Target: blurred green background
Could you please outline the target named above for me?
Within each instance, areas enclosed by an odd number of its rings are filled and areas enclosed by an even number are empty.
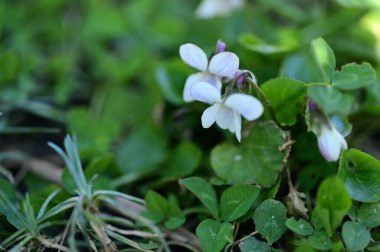
[[[380,14],[378,1],[286,0],[258,0],[246,1],[244,8],[233,12],[227,16],[205,20],[195,17],[195,12],[200,0],[54,0],[2,0],[0,4],[0,110],[3,114],[0,118],[0,152],[6,153],[23,151],[29,155],[42,157],[53,153],[46,144],[49,139],[61,144],[63,135],[69,132],[78,135],[80,152],[84,161],[89,162],[95,159],[114,163],[114,176],[119,176],[116,186],[147,176],[169,178],[185,176],[193,172],[200,160],[202,151],[208,150],[222,139],[225,133],[214,128],[207,130],[201,129],[200,118],[203,106],[196,103],[185,105],[182,100],[182,91],[186,77],[194,71],[181,61],[177,51],[181,44],[191,42],[198,45],[208,53],[213,51],[217,38],[227,42],[227,49],[236,53],[240,58],[240,68],[252,70],[256,75],[260,83],[279,75],[310,82],[317,82],[307,45],[312,40],[322,35],[337,54],[337,66],[350,62],[370,62],[379,73],[380,57]],[[370,113],[380,114],[378,110],[371,110],[380,98],[380,89],[378,84],[366,99]],[[186,167],[178,171],[175,163],[183,160],[193,160],[194,162],[183,161]]]

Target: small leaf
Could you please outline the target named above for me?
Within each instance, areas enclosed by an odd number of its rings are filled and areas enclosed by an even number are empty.
[[[348,221],[343,224],[342,231],[342,236],[345,244],[348,251],[362,251],[369,244],[371,237],[370,232],[361,224],[356,222],[350,221]]]
[[[380,202],[376,202],[378,203],[366,203],[362,204],[356,212],[357,214],[357,221],[369,228],[374,228],[380,226]]]
[[[350,63],[342,67],[341,71],[335,72],[333,76],[332,83],[334,87],[344,90],[352,90],[372,85],[376,80],[376,72],[369,63],[364,63],[359,65],[355,63]]]
[[[322,73],[324,78],[324,82],[325,82],[329,83],[332,79],[333,73],[335,70],[335,56],[333,51],[329,46],[324,39],[320,38],[317,38],[311,42],[311,48],[314,59],[319,67]]]
[[[308,92],[310,99],[317,103],[317,104],[325,113],[330,114],[334,114],[347,115],[350,113],[353,101],[352,97],[347,94],[342,93],[342,92],[330,85],[323,84],[317,85],[319,84],[314,84],[309,86]]]
[[[283,167],[283,161],[288,151],[287,149],[281,150],[281,147],[285,144],[287,139],[285,132],[272,123],[264,123],[254,128],[249,136],[243,140],[243,143],[238,146],[226,143],[218,146],[213,149],[211,155],[211,165],[217,175],[231,184],[258,184],[266,188],[272,187],[277,180],[278,175]]]
[[[327,233],[331,238],[333,231],[339,226],[343,218],[348,212],[351,206],[351,200],[350,196],[345,187],[343,183],[339,178],[331,177],[324,180],[320,185],[317,192],[317,199],[315,211],[322,223]]]
[[[206,219],[199,224],[196,230],[196,233],[199,240],[202,248],[204,252],[219,252],[224,248],[226,244],[232,241],[233,230],[233,226],[229,223],[220,223],[214,220],[210,219]]]
[[[302,219],[297,220],[293,217],[289,219],[287,219],[286,224],[287,227],[294,232],[302,236],[306,236],[311,235],[314,231],[314,230],[310,223],[305,220],[301,218]]]
[[[207,181],[199,177],[192,177],[184,179],[181,180],[181,184],[183,185],[194,194],[211,213],[216,217],[218,216],[218,202],[215,190],[213,188]]]
[[[229,222],[233,221],[242,216],[248,211],[257,197],[259,193],[259,189],[257,187],[250,185],[236,185],[229,188],[224,191],[221,197],[220,204],[220,212],[221,218],[225,221]]]
[[[146,206],[150,213],[148,213],[149,216],[154,218],[155,221],[159,222],[163,220],[167,214],[168,212],[169,207],[168,202],[164,197],[157,193],[153,191],[148,191],[145,197]]]
[[[270,245],[280,239],[287,229],[285,224],[286,220],[286,215],[287,211],[284,205],[278,201],[271,199],[269,199],[261,203],[254,213],[253,218],[254,222],[256,226],[256,230],[267,240]]]
[[[242,252],[269,252],[270,250],[270,248],[268,244],[264,242],[258,240],[253,236],[246,239],[239,243],[239,247],[241,251]]]
[[[297,118],[297,114],[304,111],[304,107],[306,102],[306,86],[303,82],[290,79],[282,78],[276,78],[268,81],[261,85],[260,87],[268,99],[271,103],[275,112],[276,119],[283,125],[288,125],[290,126],[296,123]]]
[[[314,234],[309,237],[309,243],[313,248],[324,251],[331,249],[333,246],[333,245],[326,231],[320,230],[322,231],[317,231],[313,233]]]
[[[342,155],[339,166],[338,177],[342,179],[350,195],[354,200],[362,202],[378,202],[380,199],[380,162],[371,156],[365,153],[355,149],[350,149],[349,151],[341,153]]]

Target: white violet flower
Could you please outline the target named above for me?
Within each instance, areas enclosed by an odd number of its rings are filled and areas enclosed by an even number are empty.
[[[347,149],[347,143],[346,141],[340,132],[330,123],[328,124],[322,124],[318,138],[318,146],[321,153],[324,158],[329,162],[336,161],[339,159],[340,155],[342,149]]]
[[[235,10],[243,7],[244,3],[244,0],[203,0],[198,7],[196,11],[196,16],[199,18],[204,19],[208,19],[212,18],[216,16],[225,16],[229,14]]]
[[[182,60],[190,66],[200,71],[200,72],[193,74],[188,77],[186,81],[185,86],[183,93],[183,99],[187,102],[193,101],[190,91],[193,85],[200,82],[207,82],[220,90],[222,86],[221,78],[224,77],[232,79],[239,68],[239,59],[235,53],[229,52],[221,52],[214,55],[209,62],[207,57],[205,53],[202,49],[195,45],[190,43],[188,43],[180,46],[179,53]]]
[[[192,97],[196,100],[207,103],[212,105],[203,112],[201,119],[202,125],[204,128],[208,128],[215,122],[221,129],[228,129],[231,133],[235,133],[236,137],[239,142],[241,141],[241,115],[249,121],[253,121],[261,116],[263,112],[263,106],[259,100],[252,96],[240,93],[234,93],[225,98],[222,98],[220,89],[206,82],[201,82],[192,86],[191,91]]]

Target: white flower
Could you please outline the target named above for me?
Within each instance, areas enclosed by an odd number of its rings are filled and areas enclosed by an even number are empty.
[[[343,136],[338,131],[333,125],[329,124],[323,124],[321,127],[320,134],[318,137],[318,146],[321,153],[324,158],[329,162],[338,160],[342,149],[347,149],[347,143]]]
[[[263,111],[263,106],[259,100],[249,95],[238,93],[231,94],[227,98],[222,99],[220,90],[208,83],[204,82],[201,82],[194,85],[191,89],[191,95],[196,100],[207,103],[212,105],[203,112],[201,119],[202,125],[204,128],[208,128],[215,122],[221,128],[230,130],[231,133],[235,133],[239,143],[241,140],[241,115],[249,121],[253,121],[262,115]]]
[[[193,100],[190,93],[191,87],[195,84],[201,82],[206,82],[214,86],[220,90],[222,86],[221,78],[224,77],[231,79],[233,78],[239,67],[239,59],[235,53],[229,52],[222,52],[217,54],[213,56],[209,63],[205,53],[202,49],[195,45],[190,43],[186,43],[188,44],[181,45],[179,51],[182,60],[189,65],[201,71],[201,72],[196,73],[189,76],[186,81],[185,86],[183,93],[183,99],[188,102]]]
[[[242,8],[244,4],[244,0],[203,0],[198,7],[196,11],[196,17],[204,19],[208,19],[212,18],[216,16],[223,16],[227,15],[237,9]]]

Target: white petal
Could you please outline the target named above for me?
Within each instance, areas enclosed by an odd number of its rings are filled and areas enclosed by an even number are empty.
[[[342,136],[340,134],[334,127],[322,126],[321,130],[321,134],[318,137],[318,146],[321,153],[324,158],[328,161],[336,161],[339,159],[340,153],[342,148],[347,148],[347,146],[346,142]]]
[[[254,120],[258,118],[262,115],[264,109],[262,104],[259,100],[252,96],[244,94],[235,93],[227,97],[227,98],[224,104],[234,110],[238,112],[242,115],[248,120],[250,121]]]
[[[229,108],[225,106],[223,106],[221,107],[216,119],[216,122],[219,127],[223,129],[228,129],[231,133],[235,132],[234,117],[233,118],[234,112],[234,111]]]
[[[236,136],[238,141],[241,142],[241,117],[239,113],[234,112],[234,117],[233,115],[234,121],[235,134]]]
[[[181,59],[189,65],[199,70],[204,72],[207,71],[208,60],[206,55],[205,53],[202,49],[195,45],[190,43],[188,43],[180,46],[179,52]]]
[[[203,0],[198,7],[196,11],[196,15],[197,17],[207,19],[212,18],[219,15],[223,15],[226,14],[226,10],[227,10],[225,6],[216,0]]]
[[[220,109],[222,105],[218,103],[215,103],[215,104],[206,109],[203,113],[201,119],[202,124],[203,128],[209,128],[215,121]]]
[[[200,72],[191,75],[187,78],[183,92],[183,98],[185,102],[189,102],[194,100],[191,95],[191,89],[196,83],[203,82],[208,82],[207,80],[211,79],[209,78],[214,78],[213,76],[207,73]]]
[[[236,54],[229,52],[221,52],[223,53],[219,53],[212,57],[212,58],[209,65],[209,72],[210,72],[218,76],[224,77],[233,78],[236,72],[238,71],[239,67],[239,59]]]
[[[220,90],[217,89],[217,88],[210,84],[206,82],[199,82],[192,86],[191,90],[190,90],[192,98],[199,101],[211,104],[222,101],[221,100],[221,95]]]

